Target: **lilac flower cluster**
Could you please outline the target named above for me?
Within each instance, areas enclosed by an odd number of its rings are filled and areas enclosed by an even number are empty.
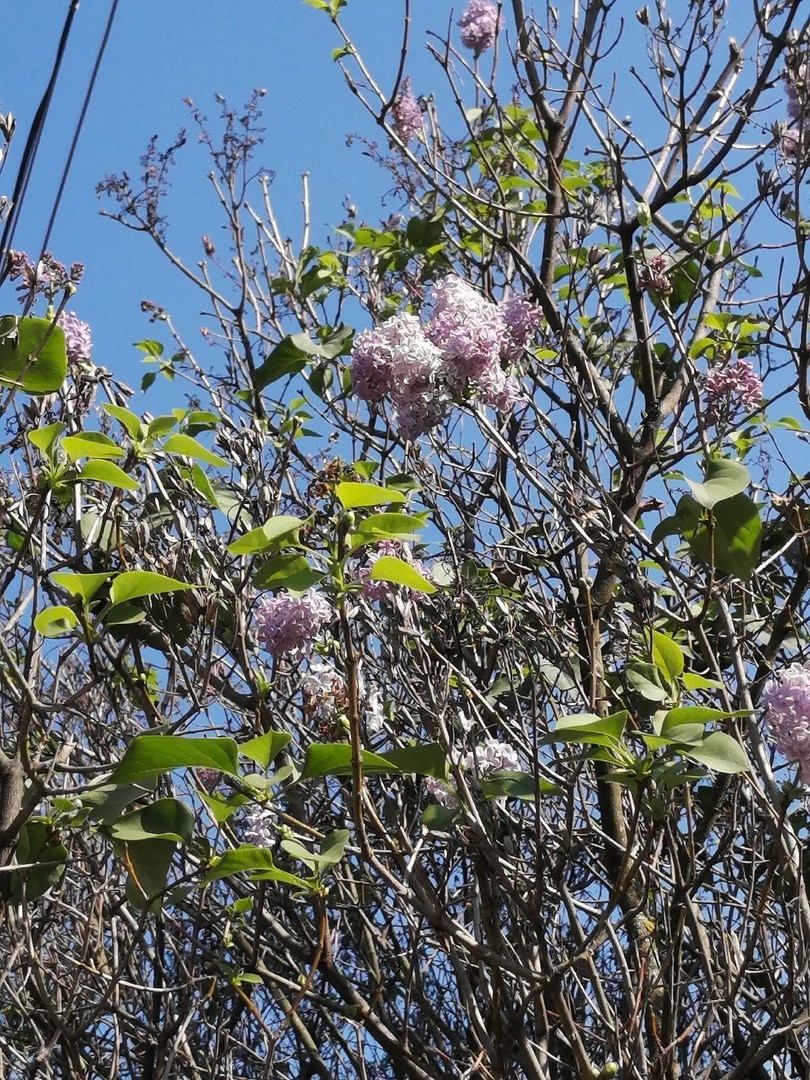
[[[766,683],[759,703],[764,711],[764,722],[778,752],[791,762],[796,762],[800,765],[799,778],[810,777],[810,662],[792,664]]]
[[[715,424],[741,410],[749,412],[758,407],[762,401],[763,391],[762,382],[754,372],[751,364],[744,360],[736,359],[727,363],[721,367],[713,368],[704,376],[703,385],[705,400],[705,412],[707,423]]]
[[[49,303],[59,294],[67,291],[73,293],[81,280],[84,269],[83,264],[77,262],[72,264],[69,269],[63,264],[57,261],[50,252],[45,252],[37,262],[33,263],[24,252],[14,251],[10,253],[9,278],[18,281],[16,288],[22,302],[27,306],[33,303],[38,295],[43,295]]]
[[[516,750],[510,745],[504,742],[490,738],[463,757],[461,761],[461,767],[466,770],[476,770],[479,775],[484,776],[497,771],[519,771],[520,765]]]
[[[311,591],[299,596],[286,591],[274,597],[262,597],[258,602],[255,618],[260,644],[267,651],[277,657],[283,654],[298,657],[309,653],[317,635],[332,619],[334,614],[332,606],[322,593]]]
[[[493,47],[497,35],[503,26],[503,17],[499,14],[497,5],[489,0],[470,0],[457,23],[461,31],[461,40],[464,47],[472,51],[476,58],[483,52]]]
[[[242,838],[244,843],[260,847],[269,847],[274,837],[273,820],[273,812],[261,805],[253,805],[245,814],[242,829]]]
[[[388,397],[393,407],[393,423],[402,439],[413,439],[437,426],[446,415],[453,395],[475,394],[481,402],[505,413],[510,411],[520,396],[518,380],[504,370],[503,364],[513,364],[541,325],[541,310],[521,295],[499,304],[491,303],[460,277],[448,276],[432,287],[432,315],[424,327],[412,313],[398,314],[374,329],[359,333],[352,352],[352,381],[360,399],[374,403]]]
[[[406,77],[403,81],[401,91],[392,106],[393,126],[396,133],[403,143],[407,144],[411,139],[417,137],[422,129],[422,117],[421,108],[418,101],[411,91],[411,77]]]
[[[58,317],[57,322],[65,334],[67,357],[69,363],[74,364],[89,361],[92,349],[91,333],[89,325],[78,318],[74,312],[63,311]]]
[[[304,700],[304,712],[308,719],[317,722],[324,728],[330,728],[338,716],[345,715],[349,705],[349,695],[344,677],[331,662],[316,659],[311,661],[301,683]],[[358,693],[368,734],[373,735],[381,730],[384,722],[384,712],[382,696],[377,685],[368,686],[363,678],[358,676]]]
[[[639,269],[639,283],[643,291],[649,291],[660,297],[666,297],[672,292],[672,283],[670,273],[671,268],[669,261],[665,255],[659,253],[650,257],[646,262],[642,263]]]
[[[800,62],[789,66],[784,76],[786,95],[786,110],[789,124],[778,125],[781,131],[780,147],[784,157],[797,157],[802,147],[807,146],[810,139],[810,63],[806,57]]]
[[[495,772],[506,771],[514,772],[520,770],[520,761],[517,751],[509,744],[493,738],[489,738],[462,757],[458,765],[463,771],[472,773],[480,777],[486,777]],[[440,804],[452,808],[458,805],[458,795],[451,786],[435,778],[427,777],[424,781],[425,790]]]

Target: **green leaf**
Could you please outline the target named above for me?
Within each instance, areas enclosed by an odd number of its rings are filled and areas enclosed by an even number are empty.
[[[32,444],[45,456],[50,459],[52,458],[52,451],[55,443],[60,434],[65,430],[66,426],[64,422],[58,421],[51,424],[29,432],[27,437]]]
[[[113,404],[103,404],[103,408],[106,413],[119,421],[130,436],[133,441],[141,440],[143,432],[143,426],[140,420],[134,413],[123,407]]]
[[[352,748],[346,743],[328,744],[312,743],[307,749],[300,780],[328,776],[343,776],[352,774]],[[361,751],[362,771],[367,774],[395,774],[401,771],[398,767],[384,757],[368,751]]]
[[[176,427],[178,423],[177,417],[173,415],[164,415],[156,417],[149,422],[147,429],[147,436],[153,439],[161,437],[165,435]]]
[[[213,466],[227,467],[229,463],[223,458],[204,447],[194,438],[185,434],[172,434],[164,443],[161,449],[165,452],[185,456]]]
[[[657,631],[652,631],[652,656],[655,664],[664,679],[670,682],[675,682],[682,673],[684,668],[684,657],[680,646],[671,638],[664,634]]]
[[[438,742],[422,745],[417,745],[382,751],[380,756],[395,766],[400,772],[433,777],[444,780],[448,777],[448,768],[446,756]]]
[[[160,908],[159,899],[165,890],[168,874],[177,845],[176,841],[162,838],[152,838],[147,840],[127,842],[121,841],[126,847],[127,862],[130,873],[126,890],[127,897],[131,904],[137,908]]]
[[[304,879],[276,868],[271,853],[268,849],[249,845],[243,845],[235,849],[228,851],[214,861],[202,880],[202,885],[239,873],[246,872],[251,873],[253,880],[272,880],[302,888],[307,888],[307,883]]]
[[[34,619],[34,627],[37,632],[44,637],[57,637],[69,632],[76,626],[79,620],[71,609],[63,605],[55,605],[41,610]]]
[[[33,395],[56,393],[62,385],[67,375],[67,358],[64,331],[50,320],[39,318],[26,318],[18,319],[13,315],[0,320],[4,330],[16,325],[10,335],[0,337],[0,382]]]
[[[124,809],[130,804],[151,794],[156,784],[154,776],[144,784],[105,785],[84,792],[81,797],[82,804],[90,809],[90,817],[101,824],[111,826],[120,818]]]
[[[705,508],[710,509],[722,501],[730,499],[742,492],[750,483],[750,474],[744,466],[735,460],[712,458],[707,461],[704,481],[700,483],[686,480],[696,501]]]
[[[432,803],[424,809],[421,818],[421,823],[426,829],[436,832],[447,832],[459,814],[459,808],[448,806],[438,803]]]
[[[670,696],[667,690],[662,687],[658,681],[658,670],[656,666],[639,661],[634,661],[625,670],[625,676],[629,685],[644,701],[655,704],[666,700]]]
[[[348,830],[336,830],[327,836],[322,841],[319,854],[312,853],[298,841],[287,839],[281,841],[281,847],[293,858],[303,862],[316,874],[321,874],[324,870],[340,861],[343,857],[345,848],[349,835]]]
[[[123,572],[116,576],[111,587],[111,600],[114,605],[132,600],[138,598],[194,588],[194,586],[155,572],[139,570]]]
[[[323,579],[324,574],[313,569],[305,557],[296,553],[288,553],[275,556],[259,568],[253,576],[253,583],[257,588],[270,589],[285,589],[295,592],[305,592]]]
[[[702,689],[724,689],[724,684],[717,680],[706,678],[698,674],[690,672],[684,672],[682,679],[683,685],[686,690],[690,691]]]
[[[122,841],[140,841],[152,839],[165,839],[174,840],[180,843],[189,843],[193,836],[195,819],[192,810],[178,799],[172,798],[163,798],[125,816],[113,824],[110,831],[113,838]]]
[[[684,755],[700,763],[717,772],[730,774],[748,771],[749,763],[745,751],[736,739],[724,732],[713,732],[707,736],[699,746],[691,746],[688,751],[684,750]]]
[[[484,796],[488,799],[500,797],[514,798],[524,801],[534,802],[537,795],[562,795],[562,789],[546,780],[538,780],[531,773],[504,771],[493,773],[478,780]]]
[[[668,734],[672,728],[685,724],[700,724],[704,726],[709,723],[714,723],[726,719],[747,716],[748,712],[744,709],[732,712],[703,706],[681,706],[668,711],[664,717],[660,734]]]
[[[254,738],[238,746],[239,753],[266,769],[275,758],[291,741],[291,734],[284,732],[270,731],[263,735]]]
[[[719,571],[747,581],[759,561],[762,533],[762,526],[757,505],[746,494],[739,494],[721,502],[710,512],[702,512],[698,503],[687,494],[682,497],[676,510],[682,536],[688,543],[694,555],[706,564],[712,564]]]
[[[261,526],[250,531],[228,545],[227,550],[232,555],[249,555],[268,550],[273,547],[279,545],[281,541],[293,542],[293,535],[305,522],[301,519],[288,515],[280,515],[271,519]]]
[[[374,563],[371,569],[370,578],[374,580],[382,580],[406,587],[416,592],[429,594],[437,591],[436,586],[410,564],[395,556],[381,556]]]
[[[237,745],[233,739],[226,737],[188,737],[144,734],[135,737],[128,747],[124,756],[108,779],[108,783],[127,784],[181,768],[196,767],[211,768],[232,776],[238,776],[237,757]]]
[[[201,801],[207,806],[216,822],[221,824],[226,821],[245,804],[253,801],[247,794],[235,793],[227,797],[223,797],[216,794],[198,790],[197,794]]]
[[[628,714],[626,709],[603,718],[593,714],[577,714],[560,717],[552,730],[542,741],[546,742],[569,742],[592,743],[596,745],[613,745],[622,737]]]
[[[75,573],[67,571],[52,572],[50,578],[52,582],[72,594],[80,598],[85,609],[98,591],[112,576],[112,572],[92,573]]]
[[[79,474],[79,479],[84,480],[98,482],[126,490],[140,490],[140,484],[126,473],[118,466],[110,461],[99,459],[95,459],[85,462]]]
[[[395,489],[377,485],[354,482],[342,482],[337,485],[335,492],[344,509],[348,510],[360,507],[370,507],[397,503],[401,504],[406,502],[406,496],[400,491]]]
[[[418,541],[420,538],[416,530],[424,528],[428,514],[410,515],[392,512],[372,515],[359,523],[354,533],[350,535],[350,546],[354,550],[367,543],[375,543],[385,539],[404,541]]]
[[[62,447],[71,461],[76,461],[79,457],[100,458],[111,458],[124,457],[126,453],[120,446],[101,432],[87,431],[74,435],[64,436],[61,443]]]
[[[260,391],[278,380],[287,376],[298,374],[306,365],[312,353],[302,346],[301,337],[312,348],[307,334],[301,335],[289,335],[284,338],[274,347],[265,360],[255,371],[253,379],[255,389]]]

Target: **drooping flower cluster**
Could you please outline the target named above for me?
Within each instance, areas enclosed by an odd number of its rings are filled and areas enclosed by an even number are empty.
[[[309,654],[319,632],[330,622],[334,614],[332,606],[322,593],[311,591],[299,596],[287,591],[273,597],[262,597],[258,602],[255,615],[256,628],[261,646],[275,657],[285,654],[294,657]]]
[[[413,439],[437,426],[445,416],[453,395],[475,394],[479,400],[501,412],[510,412],[519,397],[518,379],[504,370],[504,364],[513,364],[541,324],[541,310],[521,295],[499,304],[491,303],[461,277],[447,276],[432,288],[432,315],[424,327],[413,314],[398,314],[374,329],[358,334],[352,352],[352,381],[359,398],[373,403],[388,398],[393,406],[393,423],[402,438]]]
[[[705,400],[705,414],[707,423],[715,424],[739,411],[750,412],[761,404],[763,393],[762,382],[754,372],[752,366],[748,361],[737,359],[727,363],[721,367],[713,368],[704,376],[703,385]]]
[[[493,47],[497,35],[503,26],[503,17],[499,14],[497,5],[489,0],[470,0],[457,23],[461,31],[461,40],[464,47],[472,51],[476,58],[483,52]]]
[[[798,763],[800,767],[800,778],[810,778],[810,663],[794,663],[766,682],[759,704],[764,711],[764,722],[777,750],[789,761]]]
[[[74,364],[89,361],[92,349],[91,333],[89,325],[78,318],[74,312],[63,311],[58,317],[57,322],[65,334],[67,357],[69,363]]]
[[[392,105],[392,112],[394,129],[402,142],[407,144],[411,139],[419,135],[422,129],[422,117],[421,108],[417,99],[412,93],[410,76],[403,80],[401,91]]]

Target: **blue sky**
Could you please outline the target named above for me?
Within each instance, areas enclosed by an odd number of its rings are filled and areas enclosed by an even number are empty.
[[[136,386],[141,372],[132,342],[155,333],[138,308],[143,297],[165,305],[195,347],[202,297],[166,264],[151,242],[100,216],[95,186],[107,173],[136,170],[139,157],[153,133],[166,145],[183,125],[192,130],[186,96],[212,119],[218,114],[213,94],[222,93],[234,105],[245,103],[254,87],[265,87],[266,144],[257,159],[276,174],[274,196],[284,232],[300,235],[300,174],[309,171],[314,235],[342,219],[341,204],[347,195],[371,221],[387,179],[355,148],[346,147],[346,135],[356,132],[374,137],[373,124],[349,92],[330,52],[340,43],[327,17],[296,0],[121,0],[49,248],[60,261],[85,263],[85,278],[71,308],[93,327],[95,361]],[[37,254],[112,0],[85,0],[80,4],[14,243],[15,248]],[[69,0],[14,0],[4,5],[4,55],[9,58],[0,81],[0,111],[14,113],[18,126],[0,182],[0,193],[9,194],[28,129],[48,79]],[[217,233],[219,222],[206,180],[208,159],[192,138],[180,156],[169,203],[170,245],[193,264],[201,256],[200,235]],[[403,5],[393,0],[351,0],[343,20],[372,61],[381,85],[392,86],[399,51]],[[436,74],[423,46],[427,24],[438,30],[446,28],[452,5],[414,0],[410,72],[435,84]],[[7,286],[2,309],[14,310],[14,302]]]

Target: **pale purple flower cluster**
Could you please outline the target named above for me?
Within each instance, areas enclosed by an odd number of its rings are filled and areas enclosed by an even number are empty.
[[[274,838],[275,832],[273,825],[273,812],[259,805],[253,805],[245,814],[242,829],[242,838],[244,843],[260,847],[269,847]]]
[[[780,150],[785,157],[794,158],[798,156],[803,146],[806,147],[810,141],[810,63],[805,59],[799,63],[790,66],[784,76],[786,92],[786,109],[789,123],[777,125],[780,135]]]
[[[539,328],[542,316],[538,307],[521,295],[499,304],[492,303],[461,278],[449,275],[432,288],[432,314],[424,328],[416,317],[407,313],[397,315],[374,329],[358,334],[352,352],[352,381],[360,399],[372,402],[390,398],[396,428],[401,437],[411,440],[437,426],[445,416],[451,401],[451,392],[461,395],[473,392],[479,400],[503,413],[511,411],[520,395],[519,380],[505,371],[503,365],[513,363]]]
[[[754,372],[752,366],[748,361],[737,359],[727,363],[721,367],[711,369],[704,377],[703,383],[706,419],[709,424],[716,424],[718,420],[725,419],[740,410],[749,412],[758,407],[762,401],[763,391],[762,382]]]
[[[273,597],[262,597],[257,604],[255,619],[260,643],[263,648],[274,656],[289,654],[294,657],[309,654],[317,635],[334,616],[333,607],[322,593],[311,591],[299,596],[287,591]]]
[[[396,133],[403,143],[407,143],[413,138],[419,135],[422,129],[422,117],[421,108],[417,99],[412,93],[410,76],[403,80],[401,92],[395,100],[392,106],[393,125]]]
[[[766,683],[759,703],[764,712],[764,721],[776,748],[788,761],[797,762],[800,767],[800,778],[810,777],[810,662],[802,664],[796,663],[789,666]]]
[[[486,777],[493,773],[503,771],[515,772],[520,770],[520,762],[517,751],[509,744],[493,738],[488,739],[463,756],[459,762],[460,769],[474,774],[480,777]],[[426,791],[439,803],[450,808],[455,808],[458,804],[457,792],[450,784],[431,777],[425,777],[424,784]]]
[[[517,752],[511,745],[493,738],[489,738],[463,757],[461,761],[461,767],[466,770],[476,770],[479,775],[484,776],[497,771],[519,771],[520,764]]]
[[[489,0],[470,0],[457,23],[461,30],[461,40],[464,47],[472,51],[476,58],[483,52],[493,47],[497,34],[503,28],[503,19],[498,10],[497,5]]]
[[[672,291],[669,261],[665,255],[659,253],[650,257],[646,262],[642,263],[639,269],[639,282],[642,289],[653,293],[660,297],[667,297]]]
[[[63,311],[57,318],[57,323],[63,331],[65,336],[68,363],[75,364],[90,360],[92,348],[91,333],[89,325],[78,318],[74,312]]]
[[[444,415],[448,395],[441,382],[443,363],[442,354],[427,338],[417,317],[408,313],[400,313],[374,329],[361,332],[355,340],[352,355],[352,380],[359,397],[367,401],[377,401],[387,396],[393,404],[397,429],[403,438],[412,439],[436,426]]]
[[[460,804],[457,795],[452,787],[446,783],[434,777],[425,777],[423,783],[426,791],[436,802],[450,809],[455,809]]]

